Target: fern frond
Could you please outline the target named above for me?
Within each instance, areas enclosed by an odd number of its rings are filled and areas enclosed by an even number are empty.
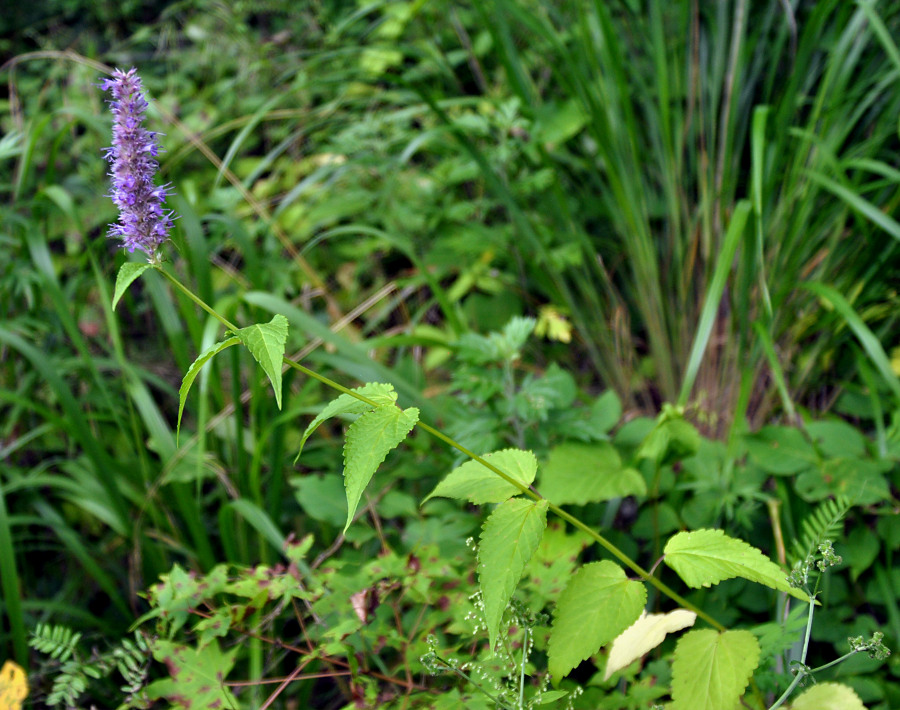
[[[149,700],[146,696],[145,688],[147,681],[152,653],[152,646],[150,640],[139,630],[135,634],[135,640],[125,639],[111,653],[117,668],[126,683],[119,688],[127,696],[123,707],[134,708],[142,708],[149,707]]]
[[[842,533],[842,521],[852,506],[850,499],[842,495],[836,498],[823,501],[801,525],[801,535],[799,539],[794,539],[791,550],[792,563],[804,560],[818,551],[818,546],[828,539],[834,540]]]
[[[75,652],[81,635],[64,626],[56,626],[39,623],[32,633],[32,637],[29,641],[29,645],[44,654],[48,655],[61,663],[65,663]]]
[[[83,666],[75,662],[66,665],[54,679],[52,684],[51,691],[45,702],[48,707],[63,705],[67,708],[76,707],[78,699],[87,689],[88,681],[83,671]]]

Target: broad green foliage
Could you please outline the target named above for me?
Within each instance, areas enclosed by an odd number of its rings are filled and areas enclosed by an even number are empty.
[[[240,338],[233,337],[223,341],[212,345],[197,357],[185,374],[179,392],[179,404],[176,431],[176,435],[180,433],[180,424],[186,400],[191,387],[193,383],[203,366],[216,355],[226,349],[241,342]]]
[[[664,551],[666,564],[678,573],[684,582],[693,588],[708,587],[727,579],[741,577],[789,594],[804,601],[810,601],[806,593],[790,586],[787,581],[787,573],[758,550],[747,543],[728,536],[721,530],[698,530],[698,531],[678,533],[669,539]]]
[[[817,463],[819,458],[815,450],[799,429],[773,426],[763,428],[758,432],[745,438],[747,449],[752,459],[766,471],[775,475],[791,475],[807,469]]]
[[[588,444],[570,442],[554,447],[541,467],[539,489],[543,495],[558,505],[571,504],[582,505],[631,495],[643,496],[647,493],[645,480],[637,470],[625,466],[615,448],[607,442]]]
[[[821,682],[811,687],[798,696],[794,702],[788,706],[789,710],[865,710],[865,706],[854,690],[848,686],[840,683],[830,682]]]
[[[887,476],[894,464],[886,459],[868,457],[862,440],[851,428],[838,422],[823,421],[810,423],[806,433],[794,428],[770,426],[744,438],[751,457],[763,470],[777,476],[795,475],[796,491],[808,502],[817,502],[833,496],[846,497],[861,505],[873,504],[891,497]]]
[[[614,640],[611,646],[604,673],[604,680],[608,680],[615,672],[624,668],[662,643],[668,634],[687,628],[693,625],[697,617],[695,613],[684,609],[677,609],[671,612],[663,614],[649,614],[642,612],[639,619]]]
[[[152,683],[147,688],[148,695],[154,699],[165,699],[170,707],[182,710],[212,710],[216,708],[238,708],[237,700],[225,684],[225,680],[232,668],[239,649],[235,647],[223,653],[216,642],[209,643],[201,649],[191,648],[177,643],[161,640],[155,644],[153,655],[156,660],[165,664],[169,670],[169,677]]]
[[[117,275],[112,303],[114,311],[118,302],[124,294],[128,287],[148,269],[153,268],[151,264],[145,263],[126,262],[121,266]]]
[[[675,650],[672,668],[672,710],[738,710],[740,697],[746,689],[759,658],[759,645],[753,634],[744,630],[728,631],[721,633],[711,629],[689,631],[679,640]]]
[[[614,639],[638,619],[646,601],[647,594],[643,583],[628,579],[620,567],[608,560],[584,565],[571,579],[558,599],[549,641],[549,672],[556,681],[560,680],[579,664]]]
[[[480,463],[473,460],[462,464],[449,473],[422,502],[435,497],[446,497],[467,500],[476,504],[499,503],[519,493],[520,489],[499,477]],[[519,482],[524,486],[528,486],[534,481],[538,465],[533,452],[513,449],[506,449],[486,454],[482,457]]]
[[[350,425],[347,431],[344,449],[344,477],[348,506],[347,520],[344,528],[344,532],[350,526],[363,492],[380,464],[384,461],[388,453],[403,441],[418,421],[419,411],[416,407],[402,410],[394,406],[382,406],[364,413]]]
[[[548,504],[546,500],[536,501],[520,498],[513,498],[499,505],[489,517],[483,526],[478,551],[478,573],[491,649],[496,645],[501,619],[525,567],[540,543],[545,528]]]
[[[263,369],[272,385],[277,405],[281,409],[282,397],[281,386],[282,376],[281,371],[288,331],[288,323],[287,318],[277,313],[269,323],[257,324],[236,330],[235,334],[248,349]]]

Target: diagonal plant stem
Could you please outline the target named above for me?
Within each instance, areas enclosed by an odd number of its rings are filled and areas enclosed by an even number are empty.
[[[645,582],[653,586],[661,593],[683,607],[692,611],[718,631],[726,631],[725,627],[704,611],[684,598],[635,562],[615,545],[583,522],[557,505],[548,501],[548,507],[551,512],[588,536],[632,571]],[[463,446],[436,428],[419,420],[416,426],[480,464],[515,487],[524,495],[536,501],[545,499],[539,493],[514,478],[481,456]],[[284,356],[283,363],[337,391],[351,396],[376,408],[380,406],[377,402],[335,381]],[[158,265],[152,267],[161,273],[184,294],[231,331],[240,329],[216,311],[185,286],[173,275]]]

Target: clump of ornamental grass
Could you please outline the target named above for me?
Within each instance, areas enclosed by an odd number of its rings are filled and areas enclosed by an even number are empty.
[[[154,178],[159,165],[156,159],[159,152],[157,133],[147,130],[143,125],[144,114],[148,105],[141,82],[134,67],[127,71],[115,69],[112,78],[101,81],[101,88],[112,95],[111,108],[114,118],[112,146],[106,150],[106,158],[111,164],[112,191],[110,196],[120,211],[119,222],[110,226],[109,237],[120,239],[129,252],[139,249],[147,254],[151,263],[159,263],[159,247],[168,239],[173,220],[173,212],[164,210],[165,199],[170,192],[170,185],[155,186]]]

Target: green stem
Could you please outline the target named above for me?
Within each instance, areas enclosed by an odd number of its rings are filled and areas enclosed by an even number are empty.
[[[215,310],[204,301],[193,293],[174,276],[160,266],[154,266],[154,269],[164,276],[177,288],[185,295],[230,330],[235,331],[240,330],[237,326],[233,324]]]
[[[587,535],[630,569],[639,577],[676,603],[692,611],[718,631],[726,631],[725,627],[704,611],[686,600],[665,584],[645,570],[612,543],[584,523],[553,503],[548,503],[548,509],[556,515]],[[515,487],[524,495],[536,501],[543,500],[543,496],[509,475],[481,456],[468,449],[430,425],[419,421],[416,426],[485,467]],[[284,356],[285,364],[335,390],[353,397],[375,408],[380,406],[377,402],[334,381]],[[157,267],[159,271],[187,296],[231,331],[240,329],[223,317],[166,271]]]
[[[778,699],[768,710],[775,710],[783,704],[803,679],[812,672],[804,667],[802,667],[784,692]],[[809,604],[808,619],[803,644],[803,649],[801,655],[800,663],[805,664],[811,633],[815,604],[813,599]],[[822,666],[824,668],[829,666]]]
[[[529,640],[530,628],[526,625],[524,628],[524,640],[522,646],[522,660],[520,668],[519,691],[519,699],[518,710],[524,710],[524,689],[526,673],[526,664],[529,645]]]
[[[443,664],[447,671],[456,675],[462,679],[470,683],[474,686],[481,692],[493,701],[496,705],[504,710],[515,710],[498,698],[493,695],[484,687],[473,678],[467,675],[459,669],[440,657],[435,655],[435,659],[442,664]]]

